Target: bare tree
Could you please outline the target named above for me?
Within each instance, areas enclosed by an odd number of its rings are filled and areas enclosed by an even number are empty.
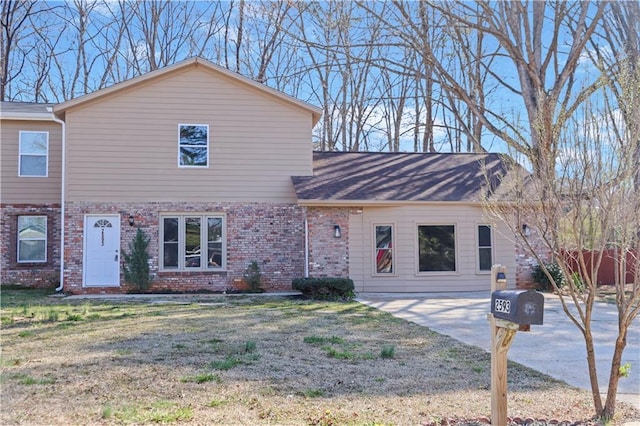
[[[487,84],[490,70],[497,55],[495,51],[489,51],[485,46],[485,34],[481,31],[469,32],[464,26],[445,26],[445,31],[450,34],[451,42],[450,46],[451,60],[448,70],[464,88],[470,99],[474,99],[474,103],[481,112],[486,109],[491,90]],[[483,123],[462,100],[451,91],[446,91],[445,98],[449,114],[444,114],[445,117],[452,116],[455,120],[452,125],[448,126],[447,130],[458,135],[455,139],[457,145],[453,151],[482,152],[487,150],[482,146],[483,130]],[[481,28],[484,17],[479,13],[469,19],[478,19],[477,23]],[[466,146],[462,148],[463,136],[466,141]],[[477,60],[484,57],[484,60]]]
[[[592,48],[594,62],[607,78],[607,82],[617,101],[617,106],[624,117],[626,125],[630,127],[630,134],[640,136],[640,90],[633,86],[633,82],[639,81],[637,75],[640,71],[640,3],[631,1],[629,2],[614,2],[610,5],[611,13],[607,14],[603,22],[603,38],[607,47],[606,51],[600,47],[599,43],[592,43]],[[640,164],[640,143],[637,143],[638,148],[632,155],[636,162]],[[636,186],[640,188],[640,170],[635,179]]]
[[[136,75],[166,66],[186,58],[195,52],[204,52],[219,28],[213,24],[217,19],[212,12],[220,12],[219,4],[189,1],[185,2],[175,2],[167,0],[144,2],[121,0],[120,6],[123,11],[120,16],[127,17],[126,11],[131,11],[131,15],[126,23],[126,38],[129,47],[128,58]]]
[[[45,14],[54,8],[47,5],[27,0],[7,0],[2,2],[0,21],[1,26],[0,37],[0,101],[20,98],[23,93],[27,91],[24,87],[13,87],[12,82],[21,75],[30,61],[30,56],[37,48],[34,35],[39,31],[45,31],[34,24],[34,18],[41,14]]]
[[[499,104],[477,104],[477,97],[449,70],[448,65],[429,43],[429,37],[413,2],[393,1],[394,13],[376,16],[390,28],[394,28],[399,42],[421,53],[425,62],[433,65],[438,83],[456,98],[462,100],[483,127],[527,157],[538,173],[553,173],[553,160],[557,153],[557,136],[564,123],[587,97],[601,85],[599,81],[576,87],[575,72],[588,41],[598,26],[606,4],[575,3],[511,2],[490,3],[485,1],[472,3],[465,2],[431,3],[431,7],[445,18],[447,27],[459,28],[469,33],[480,32],[498,46],[502,61],[490,61],[483,55],[477,58],[477,51],[464,52],[472,62],[482,64],[504,95],[509,94],[521,102],[527,117],[525,123],[513,123],[511,114],[504,114]],[[510,67],[517,75],[517,81],[508,80],[503,67]],[[565,40],[561,28],[575,28],[574,33]],[[403,63],[392,63],[395,68],[402,69]],[[369,13],[376,13],[372,8],[368,8]],[[547,40],[542,34],[551,34]]]
[[[640,217],[632,206],[640,206],[640,190],[634,183],[640,164],[632,158],[638,143],[637,128],[620,121],[621,115],[612,107],[616,102],[609,91],[603,90],[591,101],[583,103],[577,114],[568,119],[558,138],[558,159],[554,162],[557,173],[533,178],[529,175],[513,173],[502,182],[501,188],[509,188],[498,198],[489,199],[485,206],[491,213],[509,226],[530,254],[535,256],[560,298],[564,311],[583,336],[596,415],[603,419],[611,419],[615,415],[616,397],[619,380],[629,372],[622,362],[628,331],[640,312],[640,245],[638,235],[640,228]],[[597,280],[604,261],[612,261],[616,264],[615,284],[616,304],[618,312],[618,330],[608,377],[608,389],[605,403],[601,399],[592,329],[593,313],[602,291]],[[552,261],[560,266],[563,279],[559,280],[550,272],[544,252],[552,253]],[[521,227],[523,218],[539,232],[540,240],[525,236]],[[624,90],[638,90],[640,79],[638,75],[630,87],[625,83],[620,86]],[[553,188],[541,199],[543,190]],[[542,243],[545,250],[540,250],[538,242]]]
[[[292,23],[292,27],[288,29],[289,37],[301,44],[306,54],[308,63],[306,68],[313,76],[316,85],[309,88],[320,102],[323,109],[323,115],[318,146],[320,150],[333,151],[337,144],[333,123],[333,119],[336,106],[332,99],[335,77],[333,72],[335,65],[335,57],[327,47],[334,44],[336,23],[332,13],[332,8],[337,7],[335,0],[324,4],[316,3],[309,3],[299,4],[297,8],[297,14]]]

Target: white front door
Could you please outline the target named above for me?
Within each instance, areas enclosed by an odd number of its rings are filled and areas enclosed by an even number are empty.
[[[85,215],[84,236],[83,285],[87,287],[94,286],[120,286],[120,215]]]

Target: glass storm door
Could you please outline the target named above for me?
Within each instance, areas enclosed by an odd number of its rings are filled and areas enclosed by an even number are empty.
[[[83,276],[83,284],[85,287],[96,286],[120,286],[120,254],[119,250],[120,242],[120,215],[85,215],[84,238],[84,253]]]

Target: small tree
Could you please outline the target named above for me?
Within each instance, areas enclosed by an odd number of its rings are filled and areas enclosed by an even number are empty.
[[[609,92],[603,91],[602,96],[586,103],[576,116],[567,121],[567,125],[559,136],[559,155],[554,163],[554,172],[534,177],[515,172],[508,174],[501,183],[499,192],[487,197],[486,206],[489,212],[508,225],[528,252],[537,259],[542,271],[559,297],[565,313],[583,336],[595,410],[598,417],[608,420],[614,416],[618,383],[628,372],[622,362],[628,331],[640,312],[640,214],[640,186],[635,183],[640,173],[640,165],[633,155],[640,149],[637,127],[628,125],[610,102]],[[598,274],[605,256],[613,256],[617,270],[614,277],[615,299],[618,316],[618,334],[612,348],[613,354],[609,370],[606,400],[601,398],[592,328],[592,317],[600,289],[598,285]],[[635,96],[640,93],[640,71],[629,77],[624,88]],[[536,243],[523,233],[522,222],[538,230],[540,239]],[[560,267],[560,276],[548,268],[549,260]],[[558,291],[564,281],[563,292]]]
[[[149,258],[148,249],[149,239],[144,232],[138,227],[134,240],[129,243],[129,253],[123,251],[123,257],[125,262],[124,267],[124,277],[126,282],[136,285],[138,289],[143,292],[148,290],[150,282],[149,266],[148,262]]]

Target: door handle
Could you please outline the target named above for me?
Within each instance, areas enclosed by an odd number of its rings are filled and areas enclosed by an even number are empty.
[[[118,259],[118,254],[115,254],[114,261],[116,261],[117,263]]]

